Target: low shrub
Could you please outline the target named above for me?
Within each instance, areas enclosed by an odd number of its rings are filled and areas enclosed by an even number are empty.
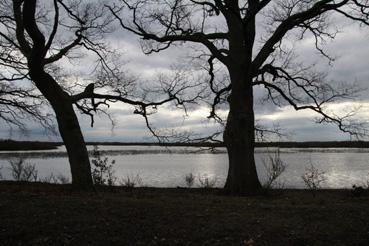
[[[11,174],[14,180],[19,181],[29,181],[27,182],[34,181],[38,181],[38,172],[36,169],[35,164],[26,163],[23,158],[16,158],[18,159],[13,159],[9,160],[9,162]]]
[[[206,175],[199,175],[198,179],[199,183],[199,187],[202,188],[207,188],[205,189],[213,188],[215,187],[217,182],[217,178],[215,177],[208,177],[208,175],[204,174]]]
[[[139,174],[135,174],[137,175],[128,175],[120,180],[119,183],[120,186],[127,188],[132,188],[144,185],[142,179]]]
[[[115,160],[109,161],[108,157],[103,158],[101,153],[98,148],[98,146],[94,146],[93,152],[92,154],[94,158],[91,160],[92,166],[92,170],[91,171],[94,184],[99,185],[104,185],[113,186],[116,182],[117,178],[114,174],[114,170],[113,168],[115,164]]]
[[[0,180],[4,179],[3,178],[2,172],[3,166],[0,166]]]
[[[67,184],[71,183],[70,179],[68,177],[61,174],[60,174],[56,176],[58,183],[63,184]]]
[[[281,176],[283,172],[285,172],[287,166],[282,160],[280,157],[280,151],[278,150],[273,154],[275,155],[269,155],[267,161],[266,159],[262,159],[264,167],[266,171],[266,180],[263,186],[264,189],[279,188],[283,188],[284,184],[283,182],[277,182],[277,179]]]
[[[58,184],[66,184],[70,183],[70,179],[67,177],[61,174],[60,174],[56,176],[52,173],[50,175],[43,178],[38,181],[45,183]]]
[[[301,176],[304,182],[306,187],[310,190],[311,190],[314,197],[317,190],[320,189],[322,184],[326,181],[326,177],[325,172],[321,171],[320,171],[314,166],[312,162],[310,162],[310,167],[306,168],[305,167],[305,171],[304,175]]]
[[[185,180],[186,186],[189,188],[193,187],[193,186],[195,182],[195,178],[196,178],[194,174],[193,173],[189,173],[187,174],[186,174],[184,178]]]

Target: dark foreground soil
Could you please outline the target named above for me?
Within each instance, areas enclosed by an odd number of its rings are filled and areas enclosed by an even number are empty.
[[[245,197],[232,197],[220,195],[218,190],[158,189],[141,188],[132,190],[116,189],[100,189],[95,193],[72,193],[69,186],[37,184],[25,184],[6,182],[0,182],[0,245],[369,245],[369,195],[365,194],[355,198],[350,191],[319,191],[314,199],[308,191],[275,191],[268,195],[249,198]]]

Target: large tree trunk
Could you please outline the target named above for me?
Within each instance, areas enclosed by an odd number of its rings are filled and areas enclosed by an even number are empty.
[[[253,93],[251,81],[246,78],[242,75],[242,71],[235,74],[231,73],[232,91],[230,98],[230,109],[224,134],[224,141],[227,148],[229,160],[229,169],[225,187],[226,192],[232,194],[250,195],[258,193],[261,189],[261,185],[258,178],[256,169],[254,156],[255,136],[255,123],[253,107]]]
[[[81,130],[77,117],[74,111],[72,103],[68,100],[63,100],[58,107],[53,107],[57,118],[59,130],[61,136],[65,145],[68,155],[71,171],[72,179],[72,183],[75,189],[82,190],[92,190],[93,186],[90,163],[86,146]]]
[[[261,185],[259,181],[256,169],[254,156],[255,136],[255,122],[253,106],[253,88],[252,81],[253,73],[252,60],[253,46],[255,38],[255,19],[250,19],[246,26],[242,21],[241,16],[233,13],[239,13],[237,1],[229,1],[229,5],[231,14],[226,16],[229,29],[229,51],[227,67],[229,72],[232,88],[231,94],[229,98],[229,112],[226,126],[223,137],[228,152],[229,162],[229,168],[226,183],[224,188],[227,193],[241,195],[252,195],[258,193],[261,189]]]
[[[76,114],[73,108],[73,105],[68,94],[64,92],[52,77],[44,72],[40,75],[33,76],[37,87],[39,88],[42,93],[50,103],[56,115],[60,134],[66,147],[70,165],[72,178],[72,183],[75,189],[80,190],[93,190],[93,186],[90,163],[86,146]]]
[[[92,190],[93,186],[89,158],[85,143],[79,124],[78,120],[73,108],[73,104],[70,97],[50,75],[45,70],[45,57],[48,51],[44,34],[40,30],[37,25],[35,16],[37,0],[26,0],[23,6],[23,16],[18,16],[17,31],[23,32],[23,25],[33,42],[32,47],[24,47],[30,50],[27,58],[28,62],[29,74],[31,78],[44,97],[49,101],[56,115],[60,134],[66,147],[70,164],[72,177],[72,183],[76,189],[83,190]],[[24,42],[24,34],[18,33],[20,36],[20,43]],[[19,11],[20,3],[14,5],[15,12]]]

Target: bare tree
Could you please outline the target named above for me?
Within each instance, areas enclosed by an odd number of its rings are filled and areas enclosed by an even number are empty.
[[[144,97],[130,96],[132,81],[126,78],[120,68],[119,57],[114,50],[110,49],[105,38],[113,29],[111,25],[112,21],[111,15],[104,6],[102,1],[68,0],[57,0],[42,2],[35,0],[5,0],[0,2],[0,57],[2,73],[9,78],[10,88],[18,87],[21,93],[9,90],[6,95],[14,101],[16,96],[27,94],[29,100],[33,98],[32,94],[22,86],[29,79],[40,93],[37,97],[41,95],[50,105],[55,113],[60,135],[66,147],[71,168],[73,186],[78,189],[91,190],[93,186],[89,157],[74,106],[81,112],[90,116],[93,125],[93,114],[106,111],[100,108],[114,102],[121,102],[129,104],[136,108],[135,112],[146,116],[147,111],[167,102],[174,101],[179,104],[183,103],[177,96],[185,89],[174,86],[170,88],[162,88],[165,95],[160,97],[155,101],[150,101]],[[73,75],[63,74],[62,69],[63,65],[75,60],[84,58],[84,65],[80,65],[79,68],[88,70],[88,66],[93,68],[87,73],[95,72],[96,77],[84,79],[73,79]],[[25,110],[32,114],[40,108],[36,106],[23,105]],[[93,78],[94,83],[90,83]],[[99,88],[102,93],[98,93]]]
[[[141,37],[143,49],[146,54],[162,51],[175,44],[191,43],[205,47],[207,51],[208,72],[210,76],[209,87],[214,94],[209,117],[221,121],[217,113],[220,105],[227,104],[229,111],[223,137],[229,156],[229,169],[225,188],[229,193],[240,194],[252,194],[261,189],[256,170],[254,156],[255,133],[254,100],[254,87],[264,87],[270,100],[278,105],[290,105],[296,110],[310,109],[320,115],[318,122],[323,123],[327,122],[335,124],[343,131],[356,135],[360,134],[360,126],[348,120],[351,112],[344,116],[339,116],[326,110],[325,106],[339,99],[350,98],[356,91],[354,87],[336,89],[320,73],[316,73],[312,67],[297,63],[284,43],[290,35],[302,40],[309,35],[315,39],[316,48],[324,57],[331,59],[322,47],[323,40],[335,38],[335,31],[329,27],[329,16],[334,15],[343,16],[364,25],[368,25],[369,1],[345,0],[336,1],[332,0],[309,1],[291,0],[231,0],[227,1],[217,0],[175,0],[171,1],[131,0],[119,0],[118,3],[109,6],[111,12],[117,19],[123,28]],[[217,78],[219,66],[228,73],[226,80]],[[198,56],[204,58],[204,53]]]
[[[10,2],[3,1],[0,5],[1,17],[0,15],[2,32],[0,34],[0,115],[0,119],[3,123],[3,125],[8,125],[10,130],[12,130],[14,126],[19,129],[25,134],[27,129],[25,122],[33,120],[39,123],[47,129],[53,130],[53,124],[51,115],[43,112],[42,109],[46,102],[33,86],[25,82],[29,77],[26,71],[27,64],[17,54],[18,50],[14,45],[15,38],[6,36],[7,32],[4,30],[9,30],[14,27],[14,20],[7,12],[11,11]]]

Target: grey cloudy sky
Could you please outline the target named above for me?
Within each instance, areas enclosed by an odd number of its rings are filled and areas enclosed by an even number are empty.
[[[366,89],[369,85],[369,47],[368,43],[369,37],[369,31],[347,22],[342,30],[332,42],[328,42],[325,48],[338,59],[329,67],[324,60],[313,47],[314,40],[308,39],[296,43],[296,51],[301,59],[309,63],[316,62],[328,72],[330,79],[341,82],[356,82],[361,88]],[[320,125],[314,123],[315,114],[308,111],[296,112],[290,107],[277,108],[269,104],[261,105],[257,97],[255,101],[256,117],[263,124],[269,126],[277,123],[288,135],[288,140],[299,141],[316,141],[349,140],[349,136],[340,132],[335,125]],[[87,141],[154,141],[146,128],[142,117],[132,114],[132,107],[121,104],[116,104],[111,107],[110,111],[115,123],[114,128],[106,117],[102,116],[96,118],[95,126],[91,129],[88,117],[80,116],[80,122]],[[123,31],[119,31],[109,38],[113,46],[123,51],[126,69],[146,79],[154,78],[155,73],[169,70],[174,63],[184,57],[188,56],[192,49],[187,49],[185,45],[180,48],[173,48],[160,53],[147,56],[142,53],[137,37]],[[206,119],[210,109],[204,107],[198,108],[187,117],[183,117],[183,112],[164,107],[159,114],[152,117],[153,125],[159,127],[163,126],[190,130],[204,134],[210,133],[218,127],[208,123]],[[29,123],[27,135],[19,133],[15,128],[11,133],[5,126],[0,128],[0,138],[8,138],[32,140],[60,140],[58,136],[48,135],[37,124]],[[368,91],[363,90],[359,98],[352,104],[361,106],[357,118],[364,122],[369,122],[369,98]],[[330,106],[335,110],[342,113],[348,103],[338,103]]]

